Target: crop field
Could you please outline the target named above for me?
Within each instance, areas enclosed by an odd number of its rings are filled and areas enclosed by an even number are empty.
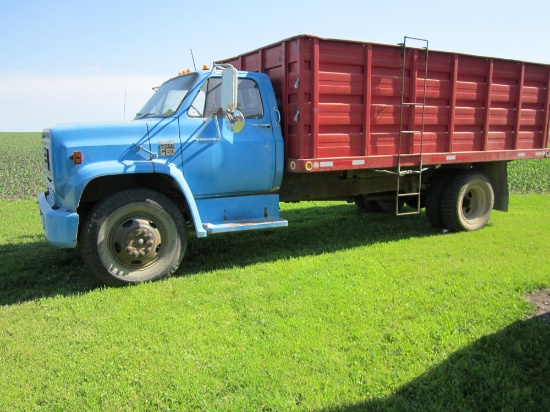
[[[486,228],[475,232],[444,233],[429,226],[425,214],[405,217],[360,213],[355,206],[339,202],[317,202],[281,205],[281,215],[289,221],[289,228],[210,236],[204,240],[190,236],[187,256],[178,272],[167,280],[123,288],[105,288],[87,273],[78,252],[58,249],[45,242],[35,197],[44,187],[41,170],[40,133],[0,133],[0,194],[0,410],[205,411],[413,411],[550,410],[550,321],[536,312],[527,299],[527,293],[550,288],[550,159],[515,162],[509,165],[511,193],[510,213],[494,212]]]
[[[0,199],[16,199],[35,198],[37,194],[45,189],[45,180],[42,171],[41,133],[5,133],[0,133]]]
[[[0,199],[16,199],[35,198],[37,193],[43,191],[45,187],[44,178],[42,172],[41,133],[12,133],[0,132],[0,163],[2,167],[0,171]],[[509,185],[512,190],[523,193],[534,192],[538,193],[550,192],[550,158],[546,159],[540,159],[517,161],[509,163]]]
[[[509,164],[509,184],[511,189],[518,193],[536,192],[537,193],[550,192],[550,158],[545,159],[536,159],[524,161],[514,161]]]

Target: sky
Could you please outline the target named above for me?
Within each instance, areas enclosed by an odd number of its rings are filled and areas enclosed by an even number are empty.
[[[300,34],[310,34],[322,37],[390,44],[402,42],[405,35],[429,40],[430,49],[550,64],[550,0],[408,0],[361,0],[317,1],[287,0],[246,2],[165,0],[161,1],[123,0],[0,0],[0,132],[33,132],[62,123],[131,120],[153,93],[152,88],[188,68],[193,69],[192,50],[197,68]]]

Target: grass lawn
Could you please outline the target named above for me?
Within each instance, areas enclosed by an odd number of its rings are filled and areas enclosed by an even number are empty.
[[[341,203],[284,204],[280,214],[289,220],[289,228],[191,239],[184,265],[172,279],[125,288],[103,288],[87,275],[78,253],[55,249],[45,242],[35,200],[0,200],[0,410],[143,410],[268,411],[307,410],[330,411],[381,410],[550,410],[550,326],[540,318],[528,318],[534,311],[524,297],[527,292],[550,286],[550,196],[546,194],[512,195],[509,213],[494,212],[487,227],[477,232],[444,234],[428,226],[425,215],[401,217],[360,214],[354,206]]]

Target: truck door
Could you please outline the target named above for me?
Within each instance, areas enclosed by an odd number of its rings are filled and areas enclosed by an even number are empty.
[[[180,118],[180,125],[182,141],[182,158],[184,175],[195,197],[204,197],[226,195],[238,195],[269,192],[273,188],[276,169],[276,154],[272,123],[270,116],[271,112],[262,98],[262,91],[259,83],[250,78],[240,79],[238,89],[238,108],[245,116],[245,127],[238,133],[233,133],[226,125],[227,121],[221,111],[221,78],[212,77],[206,81],[194,99],[189,109]]]

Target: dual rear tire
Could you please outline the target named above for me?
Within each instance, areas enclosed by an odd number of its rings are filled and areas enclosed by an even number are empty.
[[[482,172],[474,170],[455,171],[449,170],[443,170],[433,177],[426,198],[426,214],[429,222],[436,228],[445,228],[451,231],[471,231],[480,229],[486,225],[492,212],[494,201],[494,192],[488,177]]]

